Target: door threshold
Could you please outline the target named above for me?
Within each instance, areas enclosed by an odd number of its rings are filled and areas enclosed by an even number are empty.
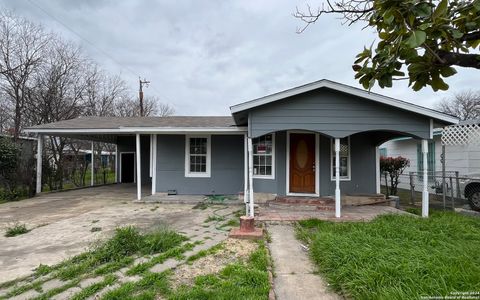
[[[319,194],[313,193],[288,193],[285,195],[290,196],[297,196],[314,197],[319,197]]]

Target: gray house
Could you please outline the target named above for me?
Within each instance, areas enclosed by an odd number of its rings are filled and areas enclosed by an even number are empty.
[[[118,182],[137,182],[137,199],[141,198],[142,183],[151,183],[151,194],[173,192],[180,194],[244,194],[252,217],[254,198],[266,195],[307,196],[315,197],[334,196],[337,217],[341,217],[341,196],[349,194],[380,194],[379,157],[379,145],[393,138],[408,137],[421,140],[424,146],[422,152],[426,157],[428,149],[427,143],[433,136],[433,129],[458,122],[456,118],[427,108],[327,80],[322,80],[232,106],[230,117],[154,117],[132,118],[88,117],[35,126],[27,130],[42,135],[66,136],[83,139],[115,143],[117,147]],[[424,215],[428,215],[428,192],[424,188]],[[41,175],[41,164],[38,169]]]

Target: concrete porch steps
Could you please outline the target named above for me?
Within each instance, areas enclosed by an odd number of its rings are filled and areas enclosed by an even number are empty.
[[[307,197],[290,197],[277,197],[273,200],[267,202],[267,205],[272,208],[279,209],[291,210],[314,211],[320,210],[323,211],[331,211],[335,210],[335,203],[334,199],[329,198]]]

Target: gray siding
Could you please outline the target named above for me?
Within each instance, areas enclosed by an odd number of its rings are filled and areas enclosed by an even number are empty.
[[[169,190],[176,190],[180,194],[236,194],[243,192],[244,174],[244,135],[211,135],[211,178],[203,178],[185,177],[185,135],[157,135],[157,192],[165,192]]]
[[[376,192],[375,145],[368,133],[352,135],[350,142],[351,158],[351,180],[347,181],[341,181],[340,186],[342,194],[353,194],[366,193],[371,194]],[[276,169],[275,179],[254,179],[254,192],[273,193],[282,196],[286,194],[286,146],[286,132],[278,132],[275,139]],[[319,179],[319,192],[321,196],[325,196],[334,195],[335,183],[331,177],[331,139],[320,134],[319,143]]]
[[[377,130],[399,132],[422,138],[429,138],[430,128],[430,119],[416,114],[361,98],[324,88],[295,96],[253,109],[249,112],[250,116],[249,121],[250,125],[249,132],[252,137],[256,137],[276,131],[297,129],[316,131],[332,137],[345,137],[360,132]]]

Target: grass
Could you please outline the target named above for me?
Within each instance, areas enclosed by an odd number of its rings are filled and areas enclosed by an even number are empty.
[[[186,262],[190,264],[199,259],[206,256],[214,254],[218,251],[222,249],[223,249],[224,245],[221,243],[216,245],[215,245],[206,250],[202,250],[193,255],[188,257],[186,261]]]
[[[221,216],[213,215],[209,215],[205,221],[204,222],[204,223],[208,223],[213,221],[216,222],[220,222],[225,220],[225,217]]]
[[[106,276],[105,276],[104,280],[100,281],[102,282],[95,283],[85,288],[81,291],[73,295],[70,299],[73,300],[81,300],[86,299],[98,292],[104,288],[113,284],[117,281],[117,279],[114,275],[110,274]]]
[[[428,219],[405,215],[387,215],[381,216],[368,223],[335,223],[316,220],[300,221],[297,230],[298,237],[309,244],[311,257],[332,288],[350,298],[357,299],[416,299],[428,296],[451,296],[455,292],[471,292],[480,290],[480,257],[477,252],[480,247],[480,219],[461,215],[451,212],[433,212]]]
[[[6,230],[5,237],[12,237],[27,233],[30,231],[26,226],[25,224],[15,223],[12,227],[8,227]]]
[[[176,290],[171,292],[166,298],[176,300],[186,299],[190,300],[201,299],[268,299],[270,287],[267,268],[269,264],[267,251],[263,243],[261,243],[258,249],[252,253],[246,263],[239,262],[228,265],[218,274],[214,274],[204,275],[196,277],[193,286],[183,286]]]
[[[149,272],[145,274],[141,280],[134,282],[123,283],[120,287],[106,293],[101,299],[104,300],[132,299],[140,299],[144,300],[151,299],[158,299],[157,294],[163,295],[169,292],[169,287],[168,276],[171,272],[167,271],[160,273],[153,273]]]

